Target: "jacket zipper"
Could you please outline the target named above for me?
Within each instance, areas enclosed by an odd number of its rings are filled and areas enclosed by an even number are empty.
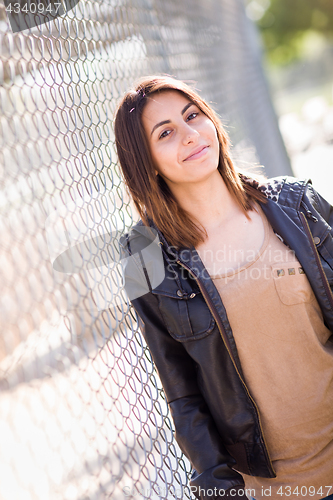
[[[315,222],[318,222],[318,218],[314,216],[310,210],[308,208],[306,204],[302,201],[301,204],[303,208],[304,208],[306,212],[306,216]]]
[[[218,326],[220,333],[222,339],[232,361],[236,371],[246,391],[248,396],[256,410],[258,418],[259,425],[264,446],[264,451],[269,464],[270,469],[276,478],[276,475],[268,450],[263,431],[260,417],[259,410],[247,387],[247,386],[238,369],[235,361],[232,354],[228,338],[226,336],[224,328],[220,321],[219,317],[215,310],[215,307],[205,289],[201,286],[199,278],[192,272],[192,270],[180,261],[178,259],[177,263],[186,269],[193,276],[197,283],[213,316]]]
[[[318,267],[323,280],[324,286],[326,291],[332,307],[333,307],[333,295],[329,284],[321,263],[317,248],[315,243],[309,226],[305,216],[303,212],[300,212],[301,215],[303,219],[303,225],[305,229],[313,250],[314,252],[317,264]]]

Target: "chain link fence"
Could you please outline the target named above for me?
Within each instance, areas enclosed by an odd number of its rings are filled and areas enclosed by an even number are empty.
[[[246,18],[241,0],[104,0],[81,0],[72,10],[49,23],[13,34],[7,19],[4,4],[0,5],[0,124],[0,194],[1,226],[0,275],[1,289],[0,386],[0,500],[90,500],[134,498],[191,498],[188,483],[190,466],[174,439],[173,426],[158,377],[138,328],[136,317],[123,290],[116,245],[110,245],[110,235],[121,235],[128,231],[136,218],[121,180],[113,145],[112,119],[118,99],[137,77],[147,74],[167,73],[195,83],[203,95],[220,114],[232,138],[235,157],[246,166],[254,162],[265,163],[267,175],[290,174],[290,167],[281,139],[260,64],[260,56],[254,28]]]

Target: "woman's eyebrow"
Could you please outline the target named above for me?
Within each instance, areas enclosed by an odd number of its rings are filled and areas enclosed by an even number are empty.
[[[159,127],[166,124],[171,123],[171,120],[164,120],[154,125],[153,130],[152,128],[151,135],[152,135],[155,130]],[[190,106],[194,105],[194,103],[192,102],[190,102],[185,105],[186,106],[182,109],[181,114],[181,115],[185,115],[184,114]]]
[[[159,127],[165,124],[167,124],[171,122],[170,120],[165,120],[160,122],[156,124],[155,124],[151,132],[151,136],[155,130]]]
[[[183,109],[181,112],[182,116],[190,106],[194,105],[194,104],[193,102],[189,102]]]

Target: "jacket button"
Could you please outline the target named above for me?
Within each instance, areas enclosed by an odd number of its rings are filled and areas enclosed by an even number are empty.
[[[176,290],[178,291],[176,292],[178,296],[181,296],[179,297],[183,296],[183,292],[179,289],[180,290]]]
[[[314,242],[317,246],[320,242],[320,238],[318,237],[314,237]]]

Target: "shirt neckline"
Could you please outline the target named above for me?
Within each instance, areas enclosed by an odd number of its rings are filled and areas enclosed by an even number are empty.
[[[247,269],[255,263],[262,255],[267,247],[270,235],[269,229],[269,225],[268,221],[259,204],[254,203],[254,208],[259,214],[263,223],[264,229],[264,240],[261,246],[252,259],[245,264],[235,269],[226,272],[226,273],[211,275],[210,276],[212,280],[218,279],[225,278],[235,275]]]

